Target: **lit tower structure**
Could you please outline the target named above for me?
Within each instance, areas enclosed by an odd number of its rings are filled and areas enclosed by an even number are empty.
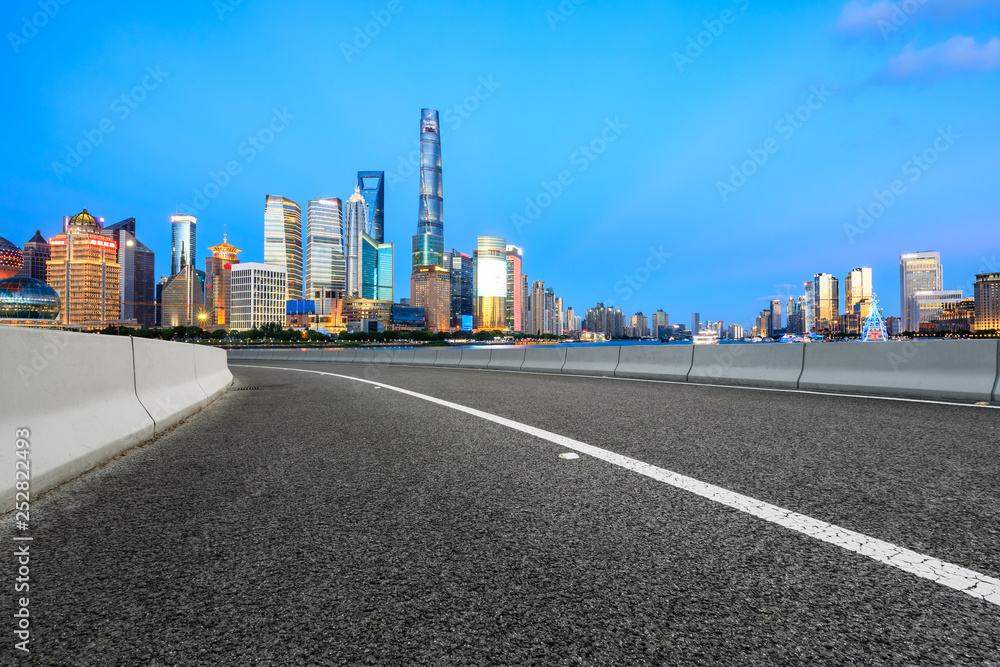
[[[358,186],[346,203],[344,227],[345,231],[344,238],[346,265],[346,295],[351,298],[358,298],[362,296],[362,234],[367,233],[367,227],[369,223],[369,207]]]
[[[384,243],[384,171],[358,171],[358,188],[368,207],[368,222],[366,231],[378,245]]]
[[[60,314],[63,326],[103,327],[120,320],[120,279],[121,267],[118,261],[118,244],[114,238],[102,234],[101,224],[85,210],[66,221],[65,232],[50,239],[51,257],[47,264],[49,283],[60,295]]]
[[[439,120],[438,110],[422,108],[420,126],[420,153],[421,159],[418,222],[418,232],[412,239],[411,297],[413,306],[424,308],[426,314],[427,328],[432,331],[447,331],[450,324],[450,272],[444,267],[443,196]]]
[[[180,272],[183,266],[193,266],[195,258],[196,239],[197,217],[188,215],[172,215],[171,220],[172,235],[171,252],[171,266],[170,277]]]
[[[228,329],[232,319],[231,296],[231,284],[232,266],[239,263],[237,256],[242,251],[227,242],[227,236],[224,232],[224,238],[222,243],[207,249],[212,253],[212,257],[206,258],[205,301],[205,312],[207,316],[204,328],[211,330]]]
[[[881,341],[886,341],[888,338],[884,319],[876,296],[872,294],[869,312],[863,323],[862,340],[866,342]]]
[[[286,267],[286,278],[287,300],[302,300],[303,290],[303,263],[301,209],[296,202],[277,195],[267,195],[265,205],[264,228],[264,263]]]
[[[523,296],[521,288],[522,280],[522,267],[523,249],[513,245],[506,245],[507,271],[505,327],[507,331],[520,332],[526,330],[526,323],[522,320],[523,304]]]
[[[475,295],[474,325],[477,330],[503,330],[507,328],[506,319],[508,294],[507,289],[508,262],[506,239],[497,237],[479,236],[477,249],[474,253],[474,273]]]

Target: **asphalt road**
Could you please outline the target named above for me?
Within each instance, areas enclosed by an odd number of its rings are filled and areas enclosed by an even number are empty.
[[[690,665],[945,664],[1000,665],[1000,607],[589,456],[564,460],[565,447],[455,409],[355,380],[281,369],[298,368],[353,376],[437,397],[582,441],[994,577],[1000,576],[1000,411],[975,407],[674,384],[452,369],[247,361],[233,366],[237,386],[207,409],[155,440],[32,504],[32,656],[18,659],[8,624],[5,664],[66,665],[411,665]],[[0,521],[0,540],[12,545],[12,516]],[[7,588],[4,617],[12,619],[15,595]],[[17,563],[10,556],[5,570],[12,581]]]

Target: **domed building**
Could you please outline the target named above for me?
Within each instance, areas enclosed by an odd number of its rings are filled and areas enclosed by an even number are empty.
[[[65,232],[71,234],[89,233],[96,234],[101,232],[102,226],[98,220],[88,213],[85,207],[81,212],[71,217],[67,223]]]
[[[15,276],[21,269],[23,264],[23,254],[21,248],[4,238],[0,237],[0,280]]]
[[[61,301],[60,320],[63,325],[87,328],[101,328],[120,320],[120,288],[121,266],[118,262],[118,242],[114,237],[103,234],[101,223],[85,210],[65,220],[65,231],[50,240],[51,258],[47,263],[48,282],[58,293]]]
[[[60,297],[50,286],[39,280],[24,276],[17,276],[0,281],[0,324],[36,326],[40,325],[59,326]]]

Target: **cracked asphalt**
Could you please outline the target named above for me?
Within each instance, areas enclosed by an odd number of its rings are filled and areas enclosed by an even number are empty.
[[[465,413],[357,381],[282,368],[315,370],[383,382],[535,426],[993,578],[1000,577],[1000,411],[982,408],[704,386],[437,368],[251,361],[234,363],[235,387],[260,387],[229,393],[172,431],[32,503],[31,583],[32,653],[25,660],[14,651],[11,621],[3,663],[46,665],[633,665],[1000,664],[1000,606],[588,455],[562,460],[565,447]],[[12,516],[0,521],[0,539],[12,544]],[[5,617],[12,619],[15,594],[8,588]],[[10,556],[5,570],[13,582],[17,562]]]

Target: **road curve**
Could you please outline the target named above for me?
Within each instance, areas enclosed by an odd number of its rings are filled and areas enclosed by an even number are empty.
[[[468,370],[343,364],[236,362],[236,388],[193,418],[146,445],[32,504],[31,614],[33,664],[113,665],[538,664],[951,664],[1000,665],[1000,606],[610,462],[621,456],[941,561],[994,581],[1000,574],[1000,410],[968,406],[665,383]],[[561,458],[570,448],[531,433],[534,428],[611,453],[610,457]],[[12,545],[12,516],[0,522],[0,538]],[[15,611],[13,592],[4,598],[9,620]]]

